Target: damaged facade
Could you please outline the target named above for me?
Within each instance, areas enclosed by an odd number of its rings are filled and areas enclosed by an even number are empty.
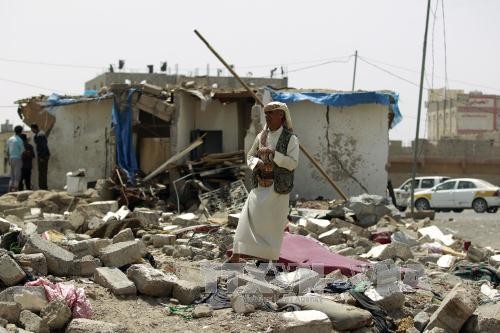
[[[112,118],[113,98],[118,104],[120,109],[126,105],[129,89],[136,89],[129,99],[132,115],[132,129],[130,133],[139,170],[148,174],[172,156],[188,146],[195,138],[205,135],[204,144],[179,161],[196,160],[207,154],[247,151],[265,122],[263,115],[247,91],[230,87],[237,84],[223,77],[203,78],[180,84],[165,74],[155,74],[155,80],[163,84],[164,88],[150,84],[112,84],[107,87],[109,77],[124,73],[107,73],[85,84],[87,89],[100,89],[99,95],[94,97],[68,98],[62,97],[51,103],[47,97],[20,100],[20,113],[25,123],[38,122],[48,134],[52,154],[49,170],[49,186],[60,189],[66,184],[65,173],[84,167],[87,171],[87,180],[91,182],[109,176],[115,163],[116,149],[116,136],[111,126]],[[286,102],[289,106],[294,124],[294,130],[301,142],[315,157],[348,195],[365,193],[385,194],[387,172],[389,119],[400,119],[396,95],[390,92],[363,92],[345,93],[330,91],[260,88],[256,89],[266,102],[290,96],[322,95],[327,102],[304,98]],[[333,198],[337,195],[325,182],[304,155],[296,172],[294,195],[306,198],[326,197]],[[267,84],[286,84],[286,79],[267,79]],[[252,84],[266,84],[265,79],[252,78]],[[67,156],[78,156],[77,160]]]

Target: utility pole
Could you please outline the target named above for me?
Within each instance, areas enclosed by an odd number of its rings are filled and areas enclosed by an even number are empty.
[[[416,132],[414,144],[412,173],[411,190],[411,213],[413,217],[414,211],[414,186],[416,173],[417,163],[417,158],[419,138],[420,123],[421,113],[421,109],[423,90],[425,67],[426,54],[427,42],[428,28],[430,8],[431,4],[431,0],[428,0],[427,9],[425,31],[424,38],[422,59],[421,74],[419,92],[418,108],[417,119]]]
[[[352,87],[352,91],[354,91],[355,87],[356,72],[357,64],[358,52],[356,49],[355,54],[354,69],[353,76]]]

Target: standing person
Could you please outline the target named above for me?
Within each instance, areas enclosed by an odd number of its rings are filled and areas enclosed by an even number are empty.
[[[24,145],[24,151],[21,156],[22,160],[21,179],[19,185],[19,190],[23,190],[25,186],[27,190],[32,190],[31,184],[32,162],[35,155],[33,146],[29,143],[29,139],[26,134],[22,133],[20,137],[23,141]],[[24,186],[22,185],[24,180]]]
[[[36,145],[37,158],[38,170],[38,181],[39,189],[47,190],[47,179],[48,163],[50,155],[50,152],[48,147],[47,138],[44,132],[39,129],[38,125],[34,123],[35,124],[31,124],[31,129],[34,134],[34,141]]]
[[[298,166],[299,148],[299,140],[292,132],[292,124],[290,114],[286,104],[278,102],[271,102],[264,107],[266,126],[264,130],[258,134],[247,156],[247,163],[253,174],[254,189],[250,192],[241,214],[234,238],[233,249],[233,255],[226,262],[233,263],[240,263],[244,257],[268,261],[278,260],[284,235],[284,229],[286,225],[289,206],[289,194],[293,188],[294,170]]]
[[[23,141],[20,136],[22,133],[23,127],[18,125],[14,129],[15,134],[8,139],[7,143],[8,153],[11,171],[10,174],[9,191],[17,191],[21,176],[22,161],[21,157],[24,150],[24,145]]]

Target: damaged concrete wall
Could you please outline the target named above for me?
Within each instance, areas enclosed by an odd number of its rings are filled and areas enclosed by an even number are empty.
[[[371,104],[340,108],[329,107],[305,101],[289,105],[294,125],[294,130],[300,141],[313,156],[317,159],[345,193],[349,195],[358,195],[364,192],[375,194],[384,195],[387,182],[386,164],[388,159],[388,130],[387,126],[388,112],[388,107],[381,105]],[[291,196],[297,194],[301,197],[313,199],[319,196],[327,198],[335,198],[339,197],[333,189],[303,154],[301,154],[299,166],[296,171],[295,186]]]
[[[109,176],[114,164],[115,156],[115,143],[112,137],[111,121],[112,99],[54,107],[51,111],[57,119],[48,139],[48,143],[51,154],[48,171],[48,188],[63,188],[66,183],[66,172],[81,168],[85,168],[87,172],[87,181],[92,181]],[[37,186],[37,177],[35,171],[32,182]],[[37,166],[34,165],[34,172]]]
[[[172,151],[177,152],[190,144],[190,135],[191,131],[196,129],[205,130],[222,130],[223,134],[223,152],[233,152],[238,150],[238,112],[236,103],[223,104],[216,100],[211,100],[207,105],[205,110],[202,110],[202,103],[200,99],[184,91],[178,91],[175,98],[176,102],[176,111],[172,123],[171,135],[172,145]]]

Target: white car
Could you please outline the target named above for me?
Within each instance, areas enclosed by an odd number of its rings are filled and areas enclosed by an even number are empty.
[[[410,199],[411,191],[411,183],[412,179],[410,178],[404,182],[399,188],[394,189],[394,193],[396,198],[397,208],[401,211],[405,211],[407,207],[408,203],[408,199]],[[420,190],[427,189],[431,188],[451,178],[450,177],[436,176],[428,176],[424,177],[415,177],[415,192]]]
[[[427,210],[432,209],[436,211],[449,211],[460,212],[466,209],[472,208],[475,212],[480,213],[488,212],[491,213],[496,213],[500,204],[500,188],[483,180],[468,178],[449,179],[448,180],[430,189],[416,192],[414,196],[415,202],[415,208],[418,210]]]

